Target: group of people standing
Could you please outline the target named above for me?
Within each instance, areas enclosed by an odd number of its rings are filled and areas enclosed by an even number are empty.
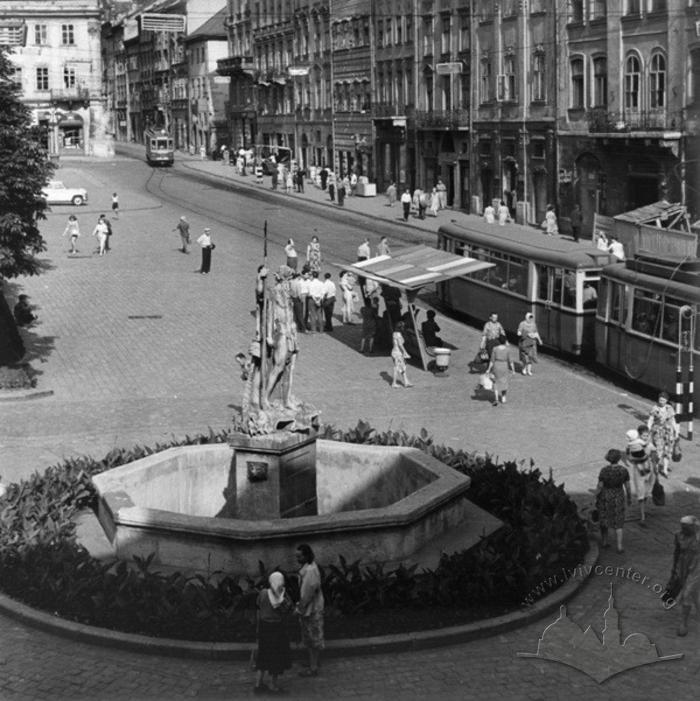
[[[438,179],[436,185],[429,191],[417,187],[411,195],[410,188],[406,187],[400,198],[403,211],[403,220],[407,222],[412,211],[418,219],[424,219],[428,210],[432,216],[437,217],[439,210],[447,208],[447,189],[442,180]],[[386,191],[388,206],[393,207],[397,197],[397,189],[394,181],[388,187]]]
[[[617,553],[624,553],[623,541],[626,509],[631,506],[634,492],[639,508],[639,525],[644,529],[648,528],[646,508],[650,499],[661,506],[665,500],[659,481],[660,476],[669,477],[672,461],[680,460],[679,439],[679,427],[667,393],[662,392],[649,412],[647,422],[625,432],[627,445],[624,450],[610,449],[605,455],[606,464],[599,473],[595,492],[602,547],[609,548],[609,530],[614,531]],[[682,609],[682,618],[677,635],[686,636],[689,615],[693,606],[700,611],[700,523],[695,516],[689,515],[681,518],[681,531],[675,535],[672,570],[667,590],[662,598],[665,608],[671,608],[680,602]]]
[[[100,256],[103,256],[112,249],[110,244],[113,233],[113,229],[111,223],[105,214],[100,214],[91,234],[97,239],[97,249],[95,253]],[[71,213],[68,218],[63,234],[63,236],[68,238],[70,247],[68,253],[72,255],[79,253],[77,246],[78,240],[81,236],[80,227],[77,217]],[[114,217],[118,219],[118,212]]]
[[[303,677],[316,677],[319,672],[320,653],[324,648],[324,598],[322,590],[321,574],[311,547],[305,543],[297,547],[296,556],[300,569],[298,574],[299,596],[296,604],[288,594],[285,575],[279,571],[272,572],[268,579],[268,585],[259,592],[257,598],[256,647],[253,652],[252,660],[256,675],[254,694],[283,692],[278,683],[278,677],[291,667],[290,643],[287,628],[287,620],[291,614],[298,616],[302,643],[308,652],[308,665],[298,673]],[[270,679],[269,685],[265,683],[266,672]]]

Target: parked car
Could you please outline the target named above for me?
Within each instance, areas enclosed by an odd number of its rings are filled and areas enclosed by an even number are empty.
[[[50,181],[45,188],[42,189],[42,194],[46,199],[48,204],[71,204],[79,206],[87,203],[88,197],[87,189],[81,188],[71,188],[67,187],[60,181]]]

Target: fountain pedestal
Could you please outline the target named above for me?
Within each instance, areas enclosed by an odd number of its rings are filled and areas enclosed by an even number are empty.
[[[316,434],[279,431],[271,434],[251,436],[243,433],[233,433],[228,441],[234,452],[232,478],[235,478],[235,486],[231,483],[227,505],[232,518],[248,520],[265,520],[317,515],[316,464]]]

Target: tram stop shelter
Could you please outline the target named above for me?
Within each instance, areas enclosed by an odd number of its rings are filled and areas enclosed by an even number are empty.
[[[410,321],[406,327],[405,344],[412,356],[419,357],[423,369],[427,370],[433,353],[428,349],[417,321],[418,309],[415,302],[418,293],[423,287],[465,275],[494,266],[494,264],[423,245],[416,245],[402,250],[399,254],[379,256],[351,264],[334,264],[338,267],[352,273],[359,278],[371,279],[380,285],[400,291],[401,296],[405,299]]]

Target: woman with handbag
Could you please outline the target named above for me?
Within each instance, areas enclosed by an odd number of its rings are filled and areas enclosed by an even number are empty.
[[[622,452],[616,449],[609,449],[604,459],[609,463],[601,469],[598,478],[598,483],[595,491],[596,497],[596,503],[599,513],[601,537],[601,544],[603,548],[609,547],[608,534],[610,528],[615,529],[617,552],[623,554],[623,530],[625,518],[625,504],[631,505],[630,477],[627,469],[621,464]]]
[[[257,596],[257,649],[254,655],[254,665],[257,672],[254,693],[258,694],[267,692],[280,693],[282,689],[277,685],[278,676],[291,667],[290,645],[285,625],[285,615],[292,611],[293,605],[286,592],[284,576],[281,572],[273,572],[269,577],[269,587],[262,590]],[[269,688],[264,682],[265,671],[269,673],[271,681]]]
[[[505,404],[507,400],[506,396],[509,386],[509,375],[515,373],[515,367],[510,352],[505,334],[499,337],[498,344],[493,348],[489,365],[486,371],[487,374],[492,373],[494,382],[493,387],[494,397],[493,406],[498,406],[499,402]]]
[[[652,442],[657,450],[661,464],[661,474],[667,477],[670,470],[670,464],[674,451],[674,447],[679,437],[679,427],[675,419],[675,411],[669,402],[669,395],[665,392],[661,392],[655,405],[651,409],[647,423]]]

